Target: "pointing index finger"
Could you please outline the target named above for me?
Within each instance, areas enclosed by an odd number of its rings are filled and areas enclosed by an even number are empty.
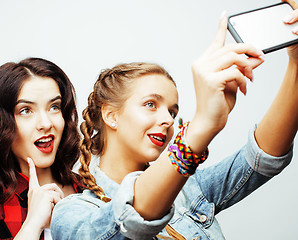
[[[35,165],[33,161],[30,157],[27,157],[27,159],[29,167],[29,188],[35,188],[40,186],[39,183],[37,176],[36,171]]]
[[[226,11],[223,11],[220,18],[220,22],[219,23],[217,32],[215,38],[214,43],[220,45],[218,46],[223,46],[225,42],[227,27],[227,20]]]

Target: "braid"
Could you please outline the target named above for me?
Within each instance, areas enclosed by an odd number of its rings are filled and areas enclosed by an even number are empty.
[[[83,113],[83,117],[85,121],[81,123],[80,129],[82,133],[84,136],[80,143],[80,149],[82,153],[81,157],[80,158],[81,168],[80,166],[79,172],[82,177],[84,182],[89,190],[93,191],[101,200],[105,202],[109,202],[110,198],[106,197],[104,193],[103,189],[96,184],[96,180],[92,174],[91,175],[89,167],[91,160],[91,154],[93,142],[94,142],[91,136],[92,136],[94,131],[92,118],[90,115],[89,106],[90,106],[94,106],[93,101],[93,93],[91,93],[88,99],[88,104],[90,105],[84,109]]]

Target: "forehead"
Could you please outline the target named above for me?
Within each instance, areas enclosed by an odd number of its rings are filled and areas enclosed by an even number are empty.
[[[144,96],[152,94],[156,94],[173,101],[177,103],[178,101],[178,93],[175,85],[171,80],[166,77],[162,75],[156,74],[149,74],[151,75],[146,75],[135,79],[132,89],[132,95],[141,96],[139,97]]]
[[[43,77],[34,76],[25,80],[22,86],[19,94],[18,99],[22,98],[29,99],[37,99],[41,97],[45,98],[45,97],[49,96],[50,97],[60,95],[60,91],[58,85],[55,80],[51,79],[53,78]]]

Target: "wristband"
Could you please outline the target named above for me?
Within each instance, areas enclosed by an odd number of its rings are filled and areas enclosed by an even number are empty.
[[[182,128],[181,129],[174,140],[172,144],[169,146],[168,151],[168,156],[171,162],[171,163],[180,174],[186,177],[190,177],[189,176],[194,174],[198,165],[203,162],[208,158],[209,152],[208,147],[204,152],[201,156],[200,156],[194,153],[193,152],[190,147],[186,142],[185,139],[185,135],[189,122],[184,123],[183,125],[182,119],[179,119],[179,128]]]

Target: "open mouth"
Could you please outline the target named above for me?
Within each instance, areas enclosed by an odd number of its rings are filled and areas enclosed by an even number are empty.
[[[152,143],[160,147],[162,147],[164,145],[166,138],[166,136],[162,134],[149,134],[148,136]]]
[[[45,153],[49,153],[53,151],[54,145],[54,136],[50,135],[51,136],[43,137],[34,142],[34,144],[41,152]]]

